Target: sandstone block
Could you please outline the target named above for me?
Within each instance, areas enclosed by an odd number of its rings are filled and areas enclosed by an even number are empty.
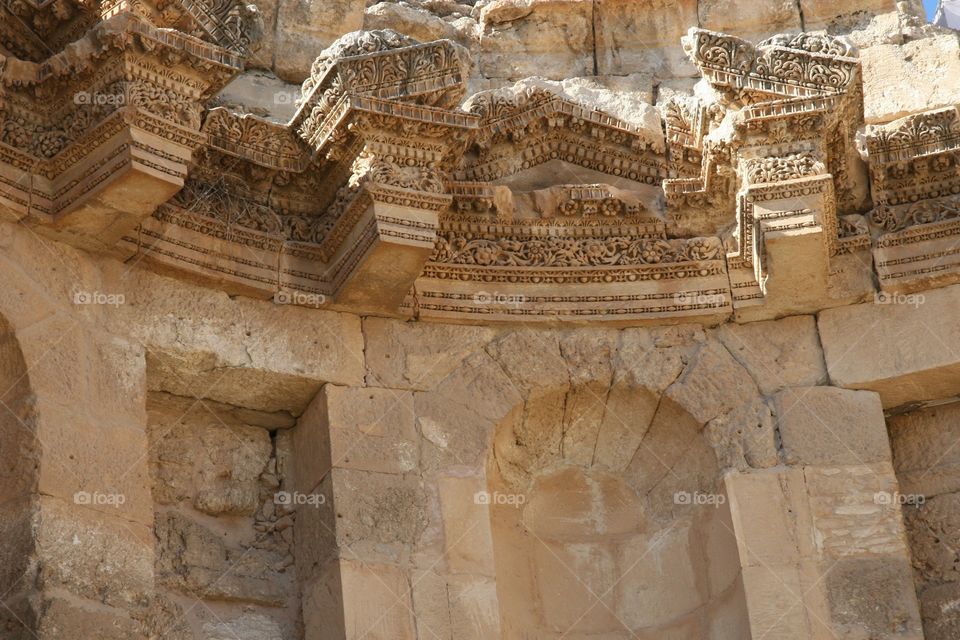
[[[755,322],[744,324],[727,323],[717,331],[717,336],[737,361],[748,370],[762,393],[767,396],[786,387],[821,385],[826,383],[827,375],[814,316],[791,316],[780,320]]]
[[[833,630],[849,637],[902,638],[916,640],[923,638],[919,610],[908,561],[904,558],[898,561],[882,558],[845,558],[837,562],[826,575],[825,581],[831,619],[834,625]]]
[[[929,587],[920,591],[920,602],[924,635],[925,640],[950,640],[960,636],[960,612],[954,604],[960,599],[960,582],[953,582],[935,586]]]
[[[813,541],[804,525],[810,520],[806,505],[806,491],[802,471],[795,469],[728,473],[724,479],[742,567],[762,568],[766,565],[775,566],[799,562],[800,557],[809,555],[813,548]]]
[[[346,622],[346,639],[393,640],[415,640],[416,636],[412,614],[411,590],[408,578],[401,569],[390,565],[357,562],[350,560],[341,560],[339,564],[343,593],[343,615]]]
[[[749,566],[743,568],[743,578],[750,621],[751,637],[766,637],[781,640],[807,640],[812,637],[807,614],[803,601],[803,587],[798,570],[795,565],[776,564],[765,566]]]
[[[599,632],[613,632],[623,629],[615,613],[615,587],[621,574],[617,560],[616,551],[612,546],[595,542],[573,543],[561,543],[541,541],[534,546],[533,560],[544,616],[557,631],[568,630],[572,633]]]
[[[891,460],[889,441],[879,395],[871,392],[854,391],[832,387],[801,387],[782,391],[775,396],[774,403],[785,462],[792,464],[815,465],[860,465]]]

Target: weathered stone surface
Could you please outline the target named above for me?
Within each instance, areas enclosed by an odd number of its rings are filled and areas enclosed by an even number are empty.
[[[480,72],[487,77],[516,79],[536,75],[557,79],[587,75],[594,73],[593,4],[571,0],[494,0],[484,6],[480,13]]]
[[[954,396],[960,393],[960,368],[952,346],[960,339],[960,325],[942,320],[953,315],[960,301],[960,287],[952,286],[928,291],[904,304],[862,304],[823,311],[818,317],[818,325],[830,379],[834,385],[854,389],[868,389],[879,393],[886,409],[908,403]]]
[[[762,393],[767,396],[787,387],[812,386],[826,383],[827,375],[816,327],[816,319],[812,316],[792,316],[781,320],[756,322],[744,324],[725,324],[717,332],[717,336],[730,352],[750,373]]]
[[[697,352],[678,379],[666,390],[665,395],[688,410],[697,420],[704,424],[752,400],[758,393],[757,386],[745,368],[736,362],[724,347],[715,343],[708,343]]]
[[[660,78],[692,75],[695,71],[679,45],[680,40],[690,25],[698,22],[696,0],[683,0],[679,2],[663,2],[659,0],[640,2],[629,0],[601,0],[595,4],[596,53],[598,72],[604,74],[646,73]]]
[[[840,559],[830,570],[825,579],[832,619],[838,630],[855,637],[922,638],[921,623],[908,565],[905,559],[898,561],[876,558]]]
[[[792,0],[777,0],[756,4],[744,3],[740,0],[703,0],[698,3],[699,26],[706,29],[727,33],[751,40],[758,41],[770,35],[781,33],[794,33],[802,30],[801,18],[798,3]]]
[[[148,405],[151,473],[153,477],[153,497],[158,504],[176,504],[182,501],[209,515],[253,515],[261,503],[261,492],[270,489],[261,485],[260,476],[266,472],[272,449],[269,433],[264,429],[244,424],[231,415],[196,399],[176,397],[161,393],[152,393]]]
[[[928,497],[960,491],[960,453],[954,445],[960,437],[960,404],[953,403],[945,405],[930,407],[890,417],[888,423],[894,464],[903,494],[920,495]]]
[[[312,63],[319,53],[343,34],[359,29],[363,23],[363,14],[366,4],[365,0],[335,0],[331,2],[305,2],[280,0],[277,16],[277,27],[274,48],[274,70],[279,77],[289,82],[301,82],[309,76]]]
[[[342,314],[238,298],[144,272],[118,270],[110,273],[105,289],[124,292],[124,301],[111,316],[110,326],[147,346],[148,387],[187,397],[203,397],[233,405],[267,411],[287,410],[299,415],[324,381],[361,385],[363,374],[363,342],[359,319]],[[298,326],[297,332],[289,333],[284,327]]]
[[[445,326],[420,323],[411,323],[372,317],[363,320],[367,374],[366,379],[367,385],[401,389],[429,390],[449,375],[471,354],[480,349],[494,337],[495,330],[485,327]]]
[[[799,387],[782,391],[774,397],[774,407],[785,461],[790,464],[815,465],[863,464],[890,461],[890,448],[880,398],[873,392],[843,390],[831,387]]]
[[[956,104],[960,99],[960,88],[954,82],[943,82],[942,78],[953,78],[960,74],[960,41],[955,33],[945,33],[929,38],[908,42],[902,45],[886,44],[867,48],[860,54],[863,61],[864,86],[867,122],[886,122],[913,112]]]
[[[960,583],[953,582],[924,589],[919,594],[923,623],[924,639],[929,640],[948,640],[957,636],[960,631],[960,617],[957,613],[956,603],[960,598]]]

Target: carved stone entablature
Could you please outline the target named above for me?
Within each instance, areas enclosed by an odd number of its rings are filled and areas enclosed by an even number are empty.
[[[872,177],[874,208],[868,217],[876,235],[874,258],[881,287],[889,291],[908,291],[955,282],[960,278],[960,249],[957,240],[960,235],[960,114],[955,106],[908,116],[884,125],[868,127],[865,142]]]
[[[126,232],[183,186],[192,152],[205,141],[200,129],[203,106],[242,67],[242,60],[230,52],[174,31],[162,30],[131,14],[122,14],[98,24],[78,44],[40,64],[7,58],[2,70],[3,101],[0,105],[0,160],[5,168],[0,190],[5,215],[95,249],[108,249]]]
[[[773,308],[784,304],[784,295],[771,303],[769,294],[788,290],[792,311],[830,299],[854,299],[870,291],[868,268],[847,258],[863,252],[865,236],[841,243],[838,213],[861,213],[867,206],[866,178],[855,145],[856,130],[863,120],[860,65],[852,45],[827,35],[776,36],[755,46],[738,38],[694,28],[684,40],[685,50],[720,96],[719,102],[708,107],[679,104],[668,109],[667,128],[675,170],[688,175],[665,182],[670,218],[689,216],[692,204],[715,213],[724,193],[715,187],[720,176],[736,176],[737,196],[734,233],[730,239],[728,259],[735,307],[741,315],[759,304]],[[689,176],[697,157],[701,153],[700,175]],[[688,195],[699,196],[709,204],[705,207]],[[728,192],[730,183],[720,183]]]
[[[202,40],[241,56],[247,55],[257,47],[263,30],[263,22],[256,5],[239,0],[6,0],[0,4],[0,46],[21,59],[42,62],[51,55],[63,51],[66,46],[80,39],[98,23],[123,14],[135,15],[160,28],[171,29]]]
[[[467,182],[498,182],[552,161],[585,168],[611,177],[641,184],[659,185],[667,175],[662,134],[659,129],[654,132],[623,121],[603,112],[586,107],[562,96],[550,88],[538,86],[521,86],[477,93],[464,104],[464,109],[480,117],[480,125],[473,146],[462,167],[453,173],[456,180]]]

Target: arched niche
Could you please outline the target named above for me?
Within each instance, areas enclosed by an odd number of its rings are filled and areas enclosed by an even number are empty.
[[[569,397],[564,390],[542,392],[516,407],[497,425],[487,470],[492,539],[502,637],[567,640],[628,638],[657,639],[724,638],[730,640],[750,637],[737,543],[716,455],[697,420],[679,404],[643,387],[614,386],[601,402],[604,412],[585,412],[576,425],[578,435],[570,437]]]

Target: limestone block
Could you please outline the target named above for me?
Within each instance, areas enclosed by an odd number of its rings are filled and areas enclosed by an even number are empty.
[[[403,473],[416,469],[419,456],[419,443],[414,421],[412,392],[372,388],[353,388],[325,385],[320,393],[325,394],[327,414],[325,423],[329,429],[331,460],[332,466],[385,473]]]
[[[695,69],[680,46],[680,39],[691,25],[698,25],[697,0],[682,0],[678,2],[666,2],[662,0],[649,0],[642,2],[631,0],[601,0],[595,3],[596,52],[598,73],[622,75],[629,73],[647,73],[660,78],[696,75]]]
[[[798,4],[795,0],[776,0],[762,3],[740,0],[701,0],[698,4],[699,26],[702,28],[738,36],[755,42],[777,33],[795,33],[803,30]]]
[[[888,435],[879,396],[872,392],[854,391],[832,387],[797,387],[779,392],[774,398],[774,409],[777,419],[784,459],[788,464],[819,465],[853,465],[887,461],[891,459]]]
[[[555,333],[535,330],[519,330],[503,335],[485,349],[498,363],[513,382],[516,387],[528,394],[554,391],[559,388],[566,388],[570,381],[570,375],[566,361],[561,352],[558,339]],[[531,358],[529,354],[537,354],[537,358]]]
[[[902,493],[929,496],[960,491],[960,450],[954,446],[960,437],[960,404],[952,403],[946,405],[923,408],[904,414],[888,417],[888,424],[895,469]]]
[[[743,578],[750,621],[751,638],[776,638],[780,640],[809,640],[812,636],[803,598],[804,591],[799,571],[795,565],[774,564],[765,566],[749,566],[743,568]]]
[[[198,396],[242,407],[268,411],[286,410],[299,415],[324,382],[361,385],[363,378],[363,342],[359,318],[345,314],[229,296],[222,292],[111,263],[105,267],[104,290],[122,292],[125,300],[105,320],[106,330],[129,337],[145,346],[149,389],[190,397]]]
[[[879,464],[836,467],[804,467],[804,473],[818,552],[837,558],[847,556],[886,556],[892,559],[903,559],[909,557],[896,479],[888,462]]]
[[[613,475],[595,472],[588,475],[575,466],[537,477],[522,506],[524,526],[539,538],[550,540],[588,540],[607,535],[624,535],[642,530],[644,522],[643,507],[636,494],[619,478]]]
[[[390,565],[341,560],[340,567],[343,595],[343,615],[346,622],[346,639],[351,640],[415,640],[416,636],[412,614],[411,590],[408,578],[400,568]]]
[[[639,495],[646,495],[666,478],[676,473],[682,460],[687,457],[696,440],[700,439],[700,425],[696,419],[674,402],[665,398],[659,405],[648,430],[643,437],[630,461],[626,470],[628,482]],[[673,482],[686,485],[677,489],[689,491],[699,488],[696,478],[685,474],[671,479]]]
[[[896,561],[886,558],[844,558],[831,565],[825,577],[826,590],[833,627],[832,631],[842,637],[923,639],[920,615],[908,560],[903,558]]]
[[[594,74],[593,4],[576,0],[493,0],[480,10],[480,73],[487,78],[509,78],[516,79],[531,76],[540,76],[555,79]]]
[[[153,499],[160,504],[173,504],[187,500],[195,508],[210,515],[253,515],[261,501],[261,475],[265,472],[272,453],[272,446],[269,431],[244,424],[228,413],[222,412],[192,398],[182,398],[154,392],[149,399],[150,466],[153,479]]]
[[[314,59],[328,46],[344,34],[360,29],[363,24],[363,13],[366,6],[365,0],[279,0],[276,37],[274,47],[274,70],[279,77],[290,82],[301,82],[308,76]]]
[[[451,638],[451,619],[450,604],[448,600],[448,586],[446,576],[438,572],[438,568],[432,568],[427,570],[415,570],[412,574],[412,596],[414,617],[418,632],[418,638],[431,637],[435,634],[441,638]]]
[[[452,573],[460,573],[493,576],[493,549],[490,528],[490,519],[485,482],[481,477],[446,477],[439,480],[439,491],[442,514],[447,565]]]
[[[331,471],[334,506],[336,511],[336,531],[337,547],[341,549],[349,548],[354,556],[388,559],[394,562],[406,557],[425,530],[430,507],[423,483],[416,477],[335,468]]]
[[[658,396],[644,388],[633,388],[620,384],[615,384],[606,396],[605,409],[600,424],[593,451],[592,461],[604,468],[612,470],[622,470],[628,466],[638,450],[642,446],[660,403]]]
[[[258,69],[245,72],[236,77],[232,82],[221,91],[215,99],[215,106],[222,106],[238,113],[250,113],[278,123],[288,123],[296,112],[296,102],[301,96],[301,85],[284,82],[272,74]],[[265,68],[269,69],[272,63],[267,60]]]
[[[571,543],[560,543],[541,540],[534,548],[533,561],[544,616],[557,631],[567,630],[573,633],[622,631],[623,627],[614,612],[616,605],[615,590],[621,571],[615,547],[595,542]]]
[[[486,327],[454,326],[369,317],[363,320],[366,363],[366,381],[368,385],[402,389],[429,390],[449,375],[471,354],[480,349],[493,338],[496,330]]]
[[[63,589],[81,598],[96,594],[100,601],[109,606],[128,609],[138,605],[153,591],[154,573],[154,541],[149,527],[102,514],[83,507],[54,498],[42,496],[39,502],[39,525],[36,530],[35,553],[40,562],[40,583],[43,588]]]
[[[665,395],[690,412],[702,425],[732,410],[751,400],[758,394],[757,386],[745,368],[735,361],[728,351],[721,345],[714,341],[703,346],[696,354],[684,370],[679,379],[668,388]]]
[[[462,576],[454,576],[450,581],[448,588],[452,638],[471,640],[483,640],[500,637],[500,614],[498,604],[496,582],[490,578]]]
[[[813,386],[827,383],[827,375],[816,327],[816,319],[812,316],[791,316],[780,320],[755,322],[743,324],[729,323],[717,329],[717,336],[737,361],[747,369],[764,395],[770,395],[786,387]]]
[[[960,356],[952,346],[960,342],[960,324],[943,320],[953,317],[960,302],[960,285],[924,291],[917,304],[861,304],[820,312],[818,324],[829,374],[833,385],[849,388],[874,390],[880,394],[884,408],[897,407],[906,403],[950,397],[960,393]]]
[[[951,32],[907,42],[902,45],[884,44],[866,48],[859,54],[863,67],[865,114],[867,123],[884,123],[915,112],[953,105],[960,102],[960,83],[955,79],[960,78],[960,42],[956,33]]]
[[[762,568],[766,565],[796,564],[802,556],[811,555],[813,548],[813,541],[807,525],[809,518],[803,472],[798,469],[728,473],[724,479],[742,567]]]
[[[779,461],[777,435],[774,417],[767,403],[760,397],[708,423],[705,434],[716,454],[721,469],[733,468],[743,470],[750,468],[767,468],[777,465]]]
[[[665,625],[700,607],[707,599],[703,584],[698,584],[698,574],[702,575],[705,568],[696,561],[691,551],[694,547],[689,527],[682,524],[648,536],[638,536],[625,543],[620,551],[619,565],[622,577],[616,588],[617,594],[616,613],[630,629]]]

